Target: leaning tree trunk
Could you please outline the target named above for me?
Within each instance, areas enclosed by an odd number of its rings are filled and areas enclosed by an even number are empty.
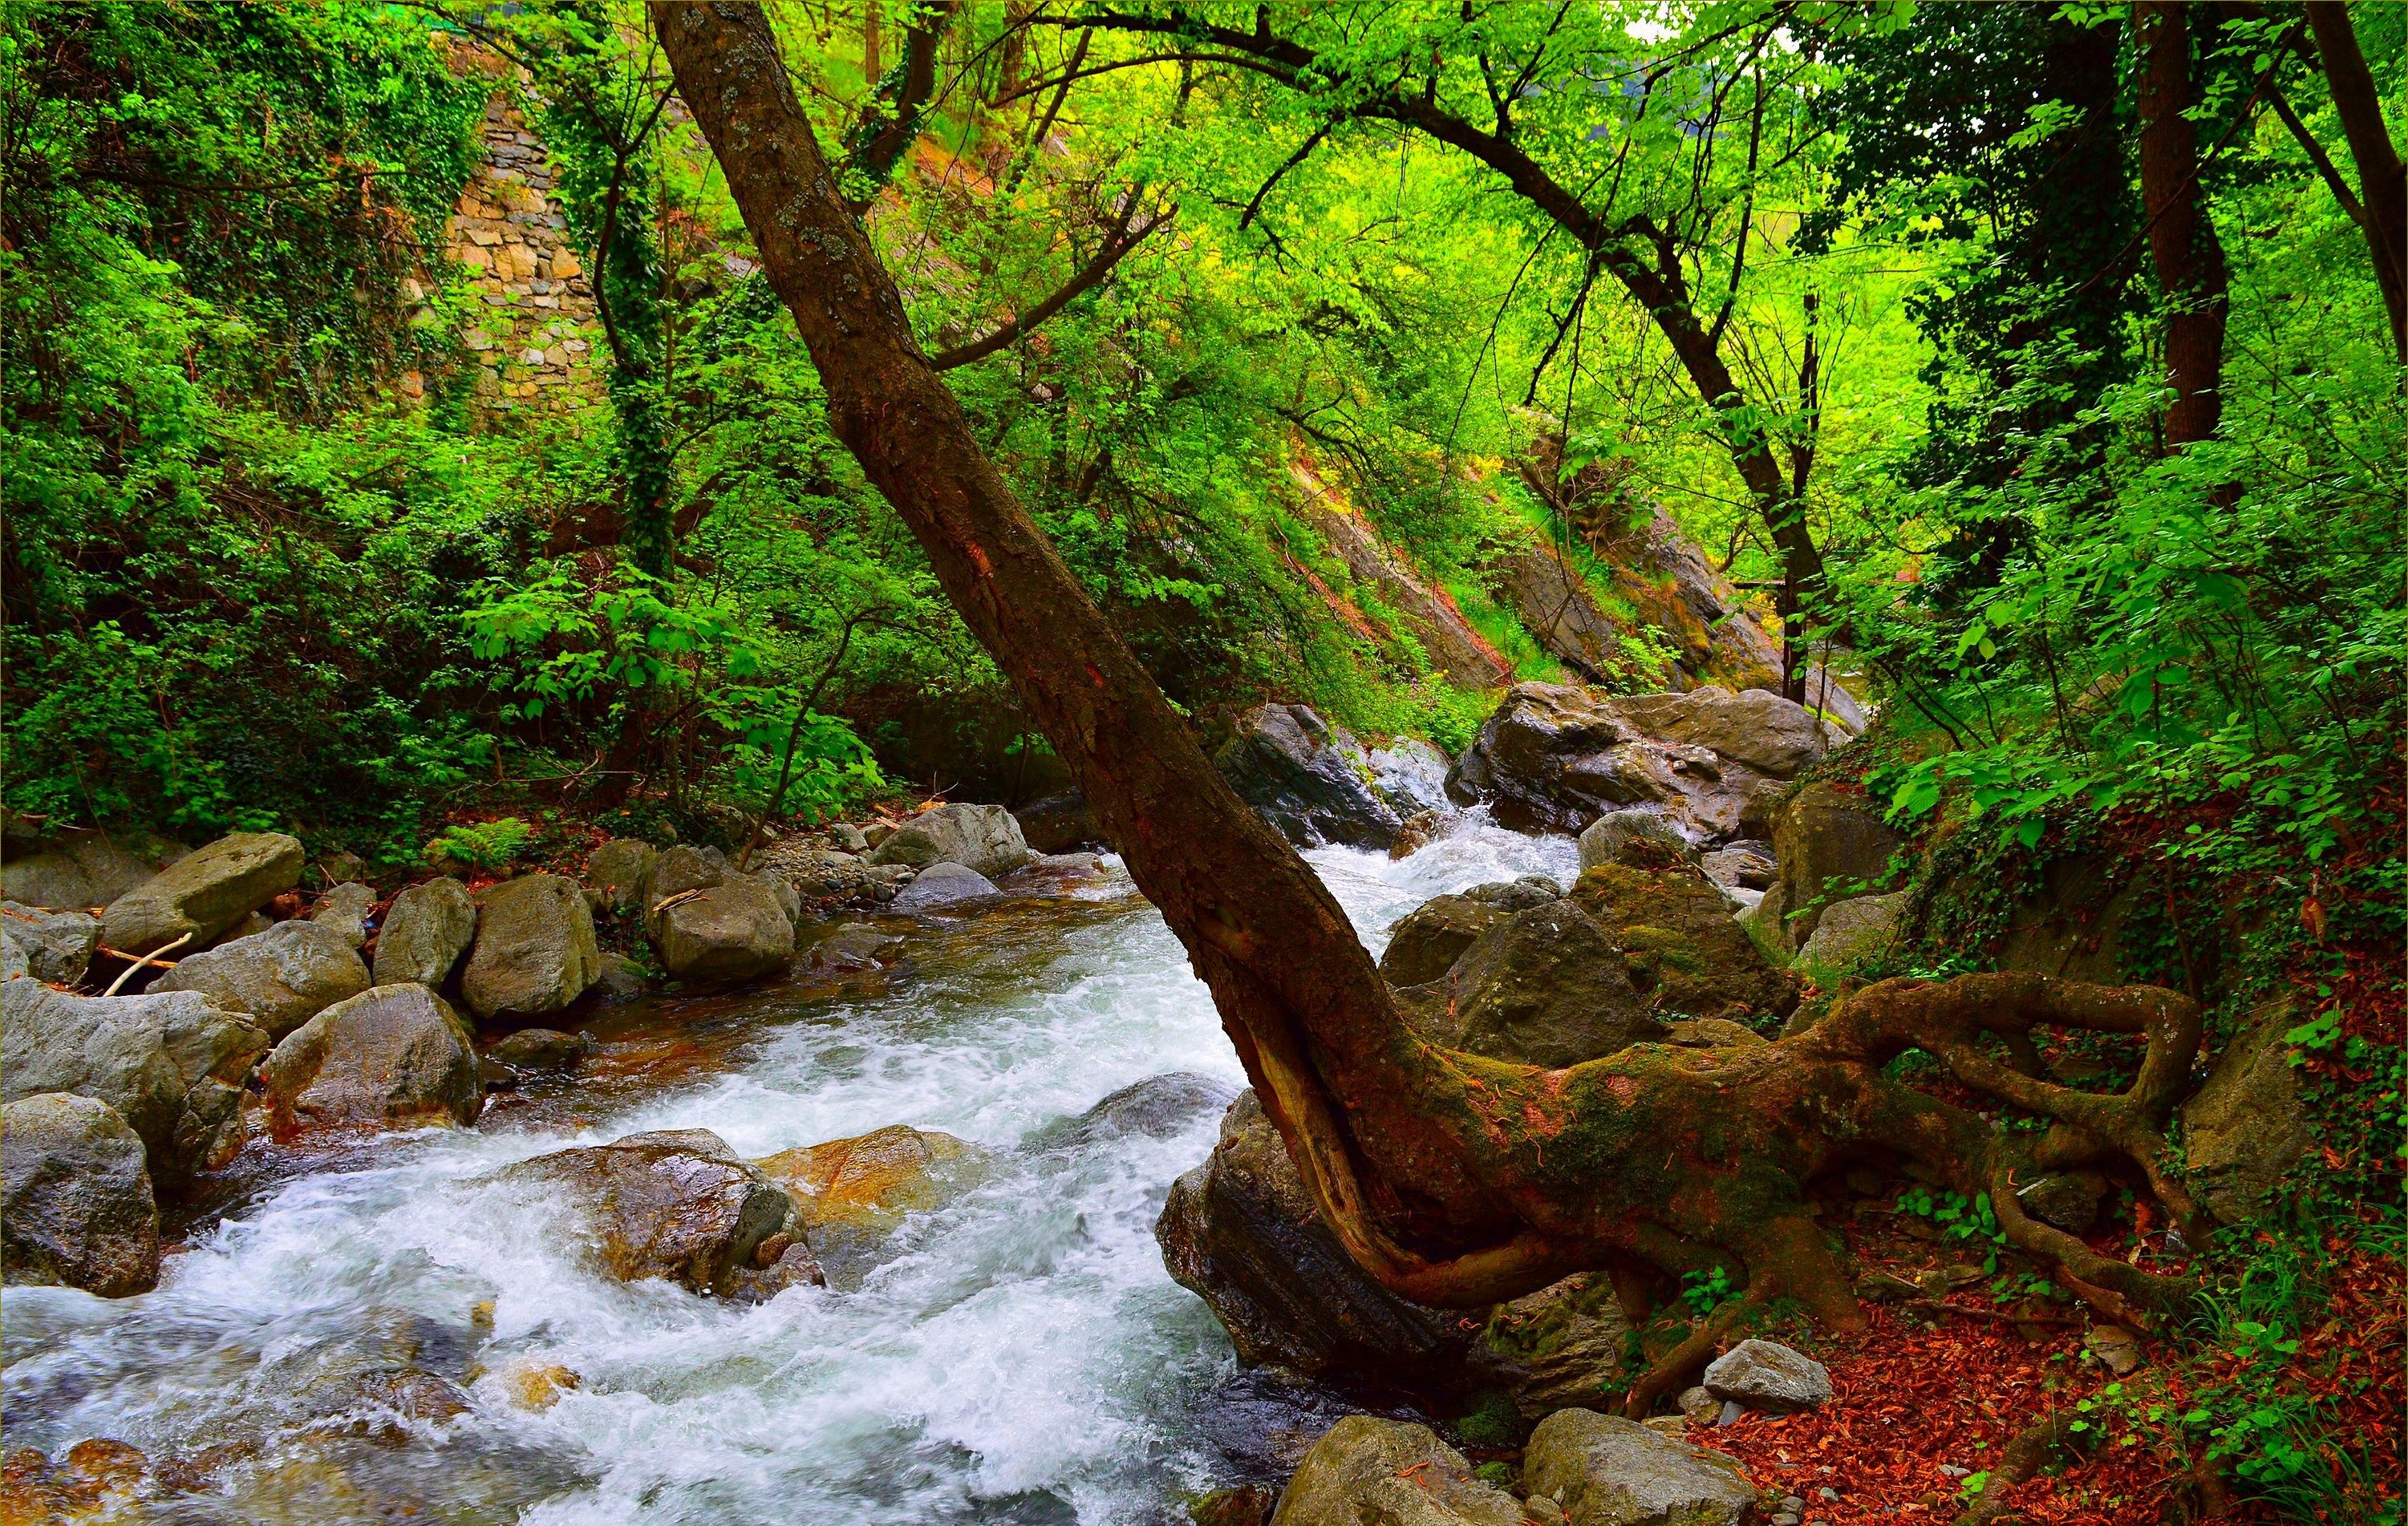
[[[842,195],[793,93],[765,17],[751,4],[654,4],[651,11],[682,93],[716,153],[774,286],[792,311],[827,391],[831,425],[926,550],[940,583],[1059,752],[1210,989],[1238,1053],[1327,1223],[1357,1262],[1400,1295],[1437,1305],[1490,1304],[1587,1267],[1686,1269],[1742,1260],[1751,1303],[1785,1291],[1838,1325],[1861,1323],[1845,1275],[1805,1210],[1804,1187],[1816,1175],[1870,1151],[1910,1155],[1964,1192],[1989,1191],[2010,1239],[2063,1265],[2068,1285],[2118,1317],[2143,1319],[2183,1290],[2027,1219],[2014,1208],[2013,1174],[2120,1159],[2146,1174],[2179,1219],[2191,1212],[2180,1187],[2158,1177],[2162,1127],[2199,1046],[2198,1007],[2165,990],[2097,988],[2028,976],[1976,976],[1933,986],[1896,980],[1856,993],[1808,1034],[1763,1047],[1706,1051],[1646,1046],[1555,1072],[1433,1048],[1408,1030],[1340,909],[1307,864],[1237,797],[1003,481],[914,341],[899,296]],[[1990,1035],[2022,1037],[2040,1023],[2145,1036],[2148,1056],[2130,1092],[2100,1097],[2042,1083],[1991,1058]],[[2058,1122],[2035,1142],[1882,1077],[1883,1065],[1914,1046],[1939,1056],[1965,1084]],[[1638,1408],[1713,1339],[1713,1325],[1629,1396]]]

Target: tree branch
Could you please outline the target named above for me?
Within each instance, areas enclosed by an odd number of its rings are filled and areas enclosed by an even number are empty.
[[[1022,314],[979,339],[938,352],[928,360],[932,368],[941,372],[982,359],[1005,348],[1045,322],[1080,295],[1100,283],[1123,258],[1154,232],[1172,221],[1178,209],[1174,207],[1140,227],[1129,229],[1126,218],[1090,262],[1061,288]],[[1132,190],[1129,206],[1134,208],[1138,193]]]

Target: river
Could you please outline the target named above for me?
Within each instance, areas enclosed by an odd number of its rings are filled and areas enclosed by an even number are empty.
[[[1170,1180],[1204,1159],[1241,1074],[1207,996],[1160,920],[1116,869],[1076,893],[914,924],[906,963],[887,977],[835,990],[790,984],[725,998],[637,1003],[597,1023],[605,1047],[588,1077],[528,1088],[469,1130],[427,1131],[298,1157],[255,1142],[151,1293],[111,1303],[62,1288],[9,1288],[0,1297],[0,1416],[10,1449],[109,1437],[139,1448],[174,1489],[144,1507],[149,1520],[296,1522],[406,1519],[558,1526],[612,1523],[1170,1523],[1196,1491],[1274,1472],[1335,1408],[1244,1375],[1202,1303],[1168,1280],[1152,1231]],[[496,1168],[534,1154],[652,1129],[710,1128],[749,1158],[899,1122],[955,1134],[995,1151],[994,1167],[968,1195],[910,1219],[857,1286],[796,1290],[753,1308],[708,1302],[662,1283],[617,1284],[589,1268],[573,1220],[492,1183]],[[1503,833],[1476,813],[1409,860],[1331,848],[1309,856],[1375,950],[1396,919],[1432,894],[1534,871],[1570,879],[1573,844]],[[393,1376],[419,1371],[463,1384],[472,1406],[449,1419],[411,1419]],[[1154,1087],[1143,1127],[1078,1123],[1102,1098],[1167,1074],[1202,1079]],[[519,1375],[554,1366],[577,1375],[555,1403],[528,1408]]]

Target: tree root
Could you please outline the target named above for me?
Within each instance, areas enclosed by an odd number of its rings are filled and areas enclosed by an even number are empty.
[[[2071,1435],[2075,1414],[2071,1409],[2053,1414],[2018,1433],[2007,1446],[1996,1465],[1991,1469],[1983,1492],[1971,1505],[1957,1516],[1951,1526],[1986,1526],[2013,1508],[2012,1492],[2037,1474]]]

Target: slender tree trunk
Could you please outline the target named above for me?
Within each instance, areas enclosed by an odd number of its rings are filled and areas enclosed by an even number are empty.
[[[2228,270],[2207,207],[2193,124],[2184,113],[2192,104],[2190,47],[2183,5],[2172,0],[2145,0],[2135,11],[2143,65],[2140,93],[2142,177],[2152,259],[2168,311],[2165,337],[2168,380],[2175,394],[2165,414],[2166,444],[2172,449],[2213,435],[2220,416],[2221,364],[2228,311]]]
[[[2388,134],[2382,113],[2380,97],[2345,7],[2340,0],[2311,0],[2305,7],[2334,104],[2359,173],[2365,233],[2384,295],[2397,358],[2408,364],[2408,171]]]

